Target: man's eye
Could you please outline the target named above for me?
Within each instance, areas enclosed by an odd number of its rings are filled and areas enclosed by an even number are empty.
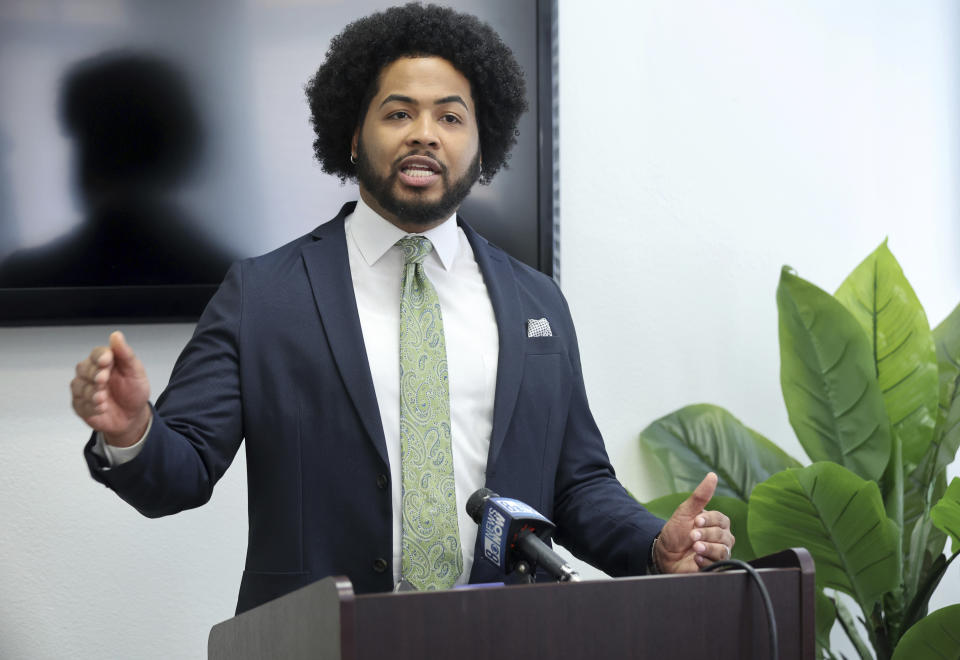
[[[410,117],[408,113],[404,111],[396,111],[387,116],[391,119],[406,119]]]
[[[461,120],[456,115],[450,114],[446,114],[441,117],[441,121],[447,123],[461,123]]]

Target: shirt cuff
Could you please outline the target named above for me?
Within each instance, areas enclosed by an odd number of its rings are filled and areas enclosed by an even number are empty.
[[[652,542],[649,551],[649,557],[647,565],[647,575],[657,575],[664,574],[656,560],[655,550],[660,538],[660,533],[658,533]]]
[[[153,420],[153,416],[151,415],[148,425],[142,437],[135,444],[125,447],[121,447],[109,445],[105,440],[102,432],[95,432],[95,443],[91,449],[94,454],[107,461],[108,467],[103,468],[107,470],[113,467],[117,467],[134,459],[143,449],[145,440],[151,429]]]

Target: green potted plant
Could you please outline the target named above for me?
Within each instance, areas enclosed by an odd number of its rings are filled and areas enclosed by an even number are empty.
[[[661,463],[669,494],[646,504],[653,512],[667,516],[709,470],[719,474],[719,487],[711,505],[730,516],[738,540],[732,556],[746,560],[794,546],[807,547],[816,561],[818,650],[822,658],[836,657],[829,647],[829,632],[838,621],[863,659],[871,657],[870,646],[878,659],[927,657],[936,649],[953,658],[960,647],[960,604],[927,615],[929,599],[960,548],[960,477],[947,484],[946,470],[960,447],[960,305],[932,332],[919,300],[885,242],[849,275],[833,296],[783,267],[777,292],[782,390],[790,422],[811,463],[806,467],[724,409],[708,404],[690,405],[655,421],[640,434],[641,444]],[[950,555],[942,552],[949,537]]]

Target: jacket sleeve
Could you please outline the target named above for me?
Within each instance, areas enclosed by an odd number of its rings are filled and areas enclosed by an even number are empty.
[[[232,266],[202,315],[191,339],[177,360],[168,385],[153,410],[153,422],[141,452],[129,462],[112,468],[92,451],[95,437],[84,448],[84,455],[93,478],[111,489],[145,516],[159,517],[202,505],[211,497],[213,487],[232,461],[243,438],[242,407],[240,393],[239,337],[243,311],[242,262]]]
[[[605,449],[602,437],[589,408],[584,385],[575,331],[566,303],[561,297],[565,315],[565,335],[569,337],[569,357],[573,382],[554,491],[554,516],[557,527],[556,540],[575,555],[613,576],[639,575],[646,573],[651,544],[665,522],[650,513],[637,502],[618,481]]]

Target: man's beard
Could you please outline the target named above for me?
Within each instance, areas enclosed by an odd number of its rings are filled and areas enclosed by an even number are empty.
[[[393,193],[393,189],[397,182],[400,162],[411,155],[430,155],[428,151],[411,152],[399,158],[392,164],[390,173],[383,178],[373,170],[362,143],[358,142],[357,177],[362,186],[371,194],[383,210],[393,215],[404,224],[417,225],[428,225],[451,216],[461,204],[480,175],[480,155],[478,151],[463,177],[452,182],[450,181],[447,166],[434,159],[439,166],[443,193],[438,201],[430,202],[414,198],[407,201],[400,200]],[[418,190],[411,187],[410,192],[416,197]]]

